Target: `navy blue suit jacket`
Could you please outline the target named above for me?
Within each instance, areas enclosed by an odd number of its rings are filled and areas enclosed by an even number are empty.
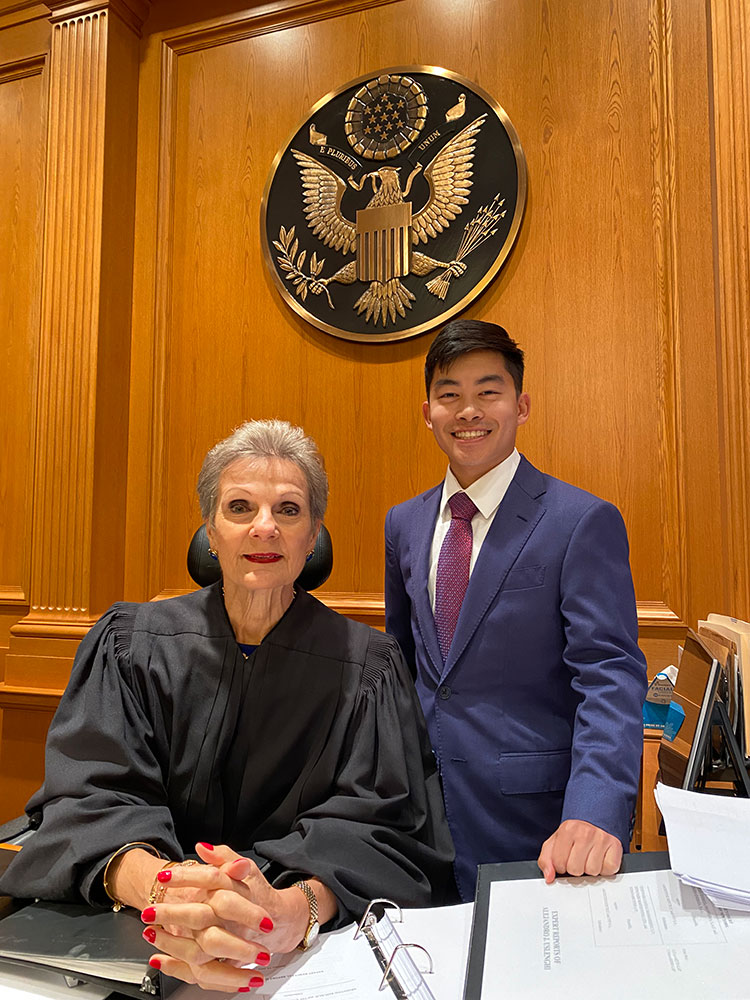
[[[537,470],[524,457],[496,514],[472,572],[448,658],[442,662],[427,586],[431,545],[443,484],[391,509],[386,520],[386,629],[398,640],[412,669],[442,776],[446,811],[455,844],[457,882],[463,899],[473,899],[477,863],[536,859],[543,842],[564,819],[583,819],[617,836],[627,850],[642,753],[642,705],[646,687],[645,659],[637,645],[637,619],[624,522],[615,506]]]

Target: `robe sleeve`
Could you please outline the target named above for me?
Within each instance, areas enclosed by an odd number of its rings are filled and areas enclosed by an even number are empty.
[[[397,640],[413,678],[417,677],[415,644],[411,623],[411,602],[405,587],[398,553],[403,550],[401,543],[394,537],[397,533],[394,513],[395,507],[388,511],[385,523],[385,585],[384,589],[385,603],[386,632]]]
[[[304,875],[317,877],[338,897],[339,911],[334,927],[362,914],[371,898],[386,897],[403,906],[427,906],[454,900],[455,891],[452,873],[454,851],[445,816],[439,777],[415,690],[397,644],[388,636],[372,630],[354,708],[349,719],[336,774],[328,798],[299,815],[290,833],[281,839],[256,843],[256,851],[290,872],[284,884]]]
[[[120,604],[111,608],[80,643],[70,680],[51,725],[46,746],[44,784],[27,805],[27,813],[42,812],[41,825],[3,875],[2,890],[14,896],[95,903],[106,903],[99,876],[111,854],[127,843],[141,841],[151,844],[165,856],[180,859],[184,856],[175,835],[161,769],[153,751],[153,725],[139,695],[131,670],[130,646],[136,606]]]

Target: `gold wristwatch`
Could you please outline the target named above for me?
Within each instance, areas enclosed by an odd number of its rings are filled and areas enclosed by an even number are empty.
[[[300,888],[307,900],[309,908],[309,922],[305,933],[297,949],[304,951],[309,949],[315,941],[319,933],[318,908],[317,898],[311,886],[305,880],[301,880],[294,883],[294,887]]]

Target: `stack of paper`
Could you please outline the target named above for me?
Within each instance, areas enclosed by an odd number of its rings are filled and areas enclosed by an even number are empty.
[[[718,906],[731,909],[750,910],[750,867],[747,862],[750,839],[750,799],[720,796],[683,790],[658,783],[655,790],[656,800],[664,818],[672,871],[684,883],[698,887]]]
[[[736,722],[736,711],[733,706],[741,704],[741,692],[749,692],[746,696],[750,702],[750,623],[729,616],[711,613],[706,620],[697,622],[699,634],[714,632],[732,644],[734,664],[730,664],[730,694],[728,707],[733,724]],[[745,713],[741,745],[742,751],[747,755],[750,751],[750,704]]]

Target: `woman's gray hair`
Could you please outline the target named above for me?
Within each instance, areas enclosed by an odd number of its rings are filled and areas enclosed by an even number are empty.
[[[277,458],[293,462],[302,472],[307,482],[312,522],[323,520],[327,508],[328,492],[328,481],[322,457],[314,441],[305,435],[301,428],[280,420],[255,420],[243,423],[226,438],[214,446],[206,455],[198,478],[197,489],[202,517],[213,525],[217,505],[220,479],[225,469],[238,459],[254,459]]]

